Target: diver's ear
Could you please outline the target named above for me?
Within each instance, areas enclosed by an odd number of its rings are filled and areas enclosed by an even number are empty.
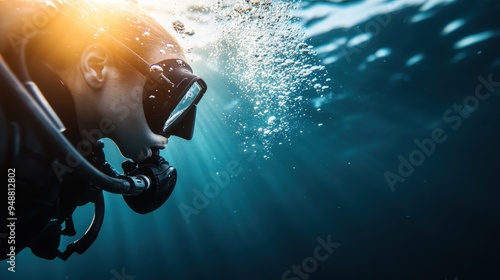
[[[98,44],[92,44],[85,49],[82,54],[80,62],[80,69],[83,75],[84,79],[89,86],[94,89],[99,89],[103,86],[106,79],[106,75],[109,69],[110,64],[108,63],[111,61],[110,56],[111,55],[108,49],[102,45]]]

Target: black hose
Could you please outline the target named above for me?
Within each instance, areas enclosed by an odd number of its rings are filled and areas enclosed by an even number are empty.
[[[80,163],[75,169],[76,172],[104,190],[112,193],[123,194],[129,194],[137,192],[133,179],[125,177],[121,178],[116,178],[108,176],[97,169],[82,156],[58,129],[40,106],[27,91],[10,69],[2,56],[0,54],[0,78],[4,81],[7,88],[6,92],[25,106],[26,111],[24,112],[31,121],[35,129],[49,140],[57,150],[58,153],[62,158],[69,154]],[[142,189],[143,185],[138,187]]]
[[[105,209],[104,200],[102,192],[99,192],[98,196],[94,202],[94,216],[91,225],[84,234],[81,238],[74,242],[69,244],[64,252],[60,252],[59,257],[65,261],[75,252],[81,255],[92,245],[97,238],[101,228],[103,222]]]

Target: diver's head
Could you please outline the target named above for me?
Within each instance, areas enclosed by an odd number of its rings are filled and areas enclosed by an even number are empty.
[[[206,89],[204,82],[192,73],[181,46],[173,35],[149,16],[142,12],[131,1],[121,1],[119,6],[108,1],[101,2],[96,1],[65,1],[59,8],[60,12],[35,41],[37,51],[49,67],[59,74],[61,80],[69,89],[74,100],[80,131],[85,140],[96,141],[99,135],[110,138],[115,141],[123,155],[138,162],[152,155],[152,150],[165,148],[169,135],[176,135],[188,139],[192,136],[196,105]]]

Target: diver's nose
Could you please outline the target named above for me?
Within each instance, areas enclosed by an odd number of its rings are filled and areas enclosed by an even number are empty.
[[[152,150],[153,148],[162,150],[166,148],[168,144],[168,138],[162,135],[154,135],[153,141],[151,146]]]

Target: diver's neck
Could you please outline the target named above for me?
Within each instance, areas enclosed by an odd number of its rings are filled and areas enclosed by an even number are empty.
[[[83,142],[87,141],[94,144],[100,139],[106,137],[107,127],[107,122],[97,113],[96,106],[97,99],[101,94],[94,92],[88,87],[79,74],[76,69],[66,69],[68,70],[58,71],[61,80],[69,90],[70,93],[74,101],[76,117],[77,118],[78,128]]]

